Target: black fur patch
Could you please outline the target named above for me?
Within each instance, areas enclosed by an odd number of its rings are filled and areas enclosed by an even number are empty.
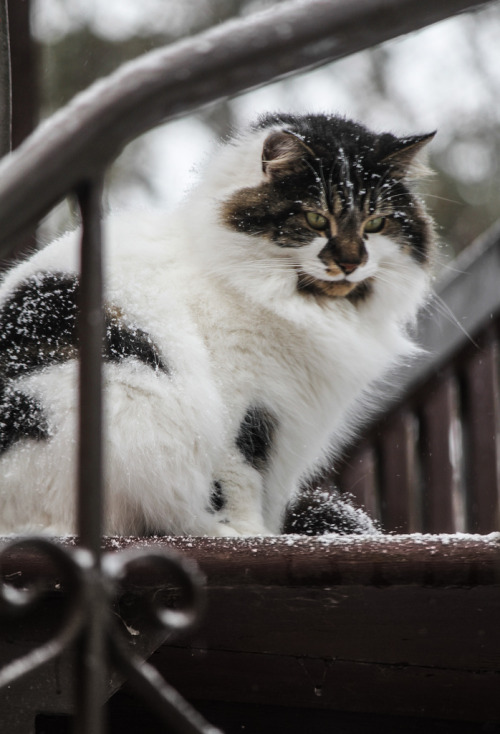
[[[283,534],[297,534],[311,536],[333,533],[343,535],[380,534],[379,529],[370,517],[362,510],[353,506],[346,497],[342,497],[336,489],[310,488],[302,491],[299,497],[288,510],[285,520],[283,530]]]
[[[44,438],[48,437],[48,424],[41,407],[34,399],[10,387],[11,381],[46,367],[63,363],[78,356],[78,339],[77,326],[80,285],[78,276],[59,273],[42,272],[32,276],[17,287],[0,311],[0,380],[4,388],[0,396],[0,451],[5,450],[21,437]],[[169,370],[162,358],[159,350],[147,333],[140,329],[125,324],[116,308],[106,308],[105,313],[105,336],[103,342],[103,357],[105,361],[118,362],[128,358],[134,358],[153,369],[169,374]]]
[[[166,374],[170,374],[170,370],[164,362],[158,349],[148,334],[139,328],[126,326],[115,314],[106,312],[106,332],[104,348],[104,359],[115,362],[119,362],[129,357],[134,357],[156,371],[160,370]]]
[[[18,287],[4,305],[0,313],[0,374],[7,379],[15,378],[41,368],[66,361],[77,356],[77,338],[76,329],[78,286],[78,280],[75,276],[47,273],[43,273],[31,277]]]
[[[19,440],[27,438],[38,440],[49,438],[49,427],[41,406],[35,399],[17,390],[7,390],[0,395],[0,455]]]
[[[316,235],[304,226],[304,218],[300,201],[304,196],[303,190],[309,186],[312,179],[309,171],[294,181],[271,183],[264,183],[258,187],[241,189],[223,204],[221,213],[225,224],[236,231],[256,236],[264,236],[277,245],[283,247],[298,247],[309,244]]]
[[[226,503],[226,499],[223,488],[222,484],[218,481],[214,481],[212,485],[212,491],[210,499],[210,510],[214,512],[219,512],[225,507]]]
[[[4,378],[11,379],[30,372],[77,357],[78,351],[77,319],[80,284],[77,276],[54,273],[41,273],[29,278],[15,290],[0,312],[0,371]],[[108,361],[118,362],[130,357],[135,358],[154,369],[169,373],[158,349],[147,333],[140,329],[125,324],[115,309],[107,308],[105,312],[105,336],[103,346],[103,358]]]
[[[269,458],[272,447],[273,439],[277,426],[276,418],[266,409],[262,407],[250,407],[247,411],[241,423],[236,440],[236,445],[246,461],[258,470],[262,470],[265,466]]]

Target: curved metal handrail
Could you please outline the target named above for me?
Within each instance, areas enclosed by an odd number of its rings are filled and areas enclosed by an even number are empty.
[[[8,254],[9,243],[38,221],[50,208],[83,181],[100,173],[133,138],[162,122],[188,113],[204,105],[280,78],[291,73],[317,66],[430,24],[450,16],[485,4],[484,0],[368,0],[294,0],[246,18],[226,23],[192,38],[153,52],[126,64],[109,77],[94,84],[38,128],[16,152],[0,164],[0,256]]]

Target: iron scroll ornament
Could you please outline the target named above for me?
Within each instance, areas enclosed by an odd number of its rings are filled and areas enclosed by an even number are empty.
[[[111,605],[117,601],[121,581],[132,571],[140,569],[168,578],[176,590],[177,607],[161,606],[157,601],[147,604],[141,617],[148,623],[161,627],[165,633],[173,634],[191,629],[199,620],[204,608],[204,595],[203,578],[195,563],[172,551],[158,551],[126,550],[119,553],[105,553],[98,568],[89,550],[81,548],[65,548],[41,536],[17,540],[5,546],[0,553],[0,563],[11,553],[35,554],[37,558],[49,562],[54,569],[64,591],[65,609],[58,628],[51,638],[25,655],[10,662],[0,669],[0,688],[10,685],[23,676],[58,656],[71,645],[79,643],[93,614],[97,613],[104,630],[106,670],[101,672],[103,681],[107,681],[107,670],[110,666],[125,677],[133,691],[149,705],[173,732],[180,734],[222,734],[219,730],[208,723],[162,677],[155,668],[135,654],[125,640]],[[18,588],[2,580],[0,587],[0,618],[18,618],[33,614],[46,598],[47,588],[36,582],[25,588]]]

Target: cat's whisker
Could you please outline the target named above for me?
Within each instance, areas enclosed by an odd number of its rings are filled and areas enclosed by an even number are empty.
[[[452,273],[460,274],[464,274],[466,271],[460,268],[456,267],[455,260],[451,261],[446,258],[440,258],[435,255],[436,265],[436,270],[444,272],[445,271]]]
[[[433,308],[437,308],[438,312],[443,316],[451,323],[453,323],[474,347],[479,348],[478,344],[472,337],[467,330],[459,320],[445,301],[433,289],[431,300],[426,306],[426,311],[432,312]]]
[[[402,270],[398,270],[397,275],[397,280],[392,273],[380,270],[372,276],[373,279],[385,285],[394,287],[396,283],[399,289],[403,290],[414,283],[414,273],[410,272],[406,273]]]
[[[426,199],[430,198],[450,203],[458,205],[462,204],[463,203],[457,200],[453,199],[452,199],[429,193],[430,192],[423,192],[422,194]]]
[[[289,260],[284,259],[279,261],[273,260],[264,261],[262,260],[246,261],[242,263],[238,262],[237,265],[230,263],[223,265],[218,264],[209,271],[214,274],[221,273],[233,274],[236,267],[247,272],[264,273],[273,273],[271,272],[281,273],[287,270],[291,271],[296,269],[296,265]]]

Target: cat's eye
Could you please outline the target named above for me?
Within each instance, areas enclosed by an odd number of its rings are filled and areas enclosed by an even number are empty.
[[[369,234],[378,233],[382,231],[385,225],[385,221],[386,221],[385,217],[377,217],[367,221],[364,225],[364,233]]]
[[[305,215],[306,220],[308,225],[312,228],[319,231],[323,231],[327,229],[329,225],[329,220],[324,216],[316,212],[308,211]]]

